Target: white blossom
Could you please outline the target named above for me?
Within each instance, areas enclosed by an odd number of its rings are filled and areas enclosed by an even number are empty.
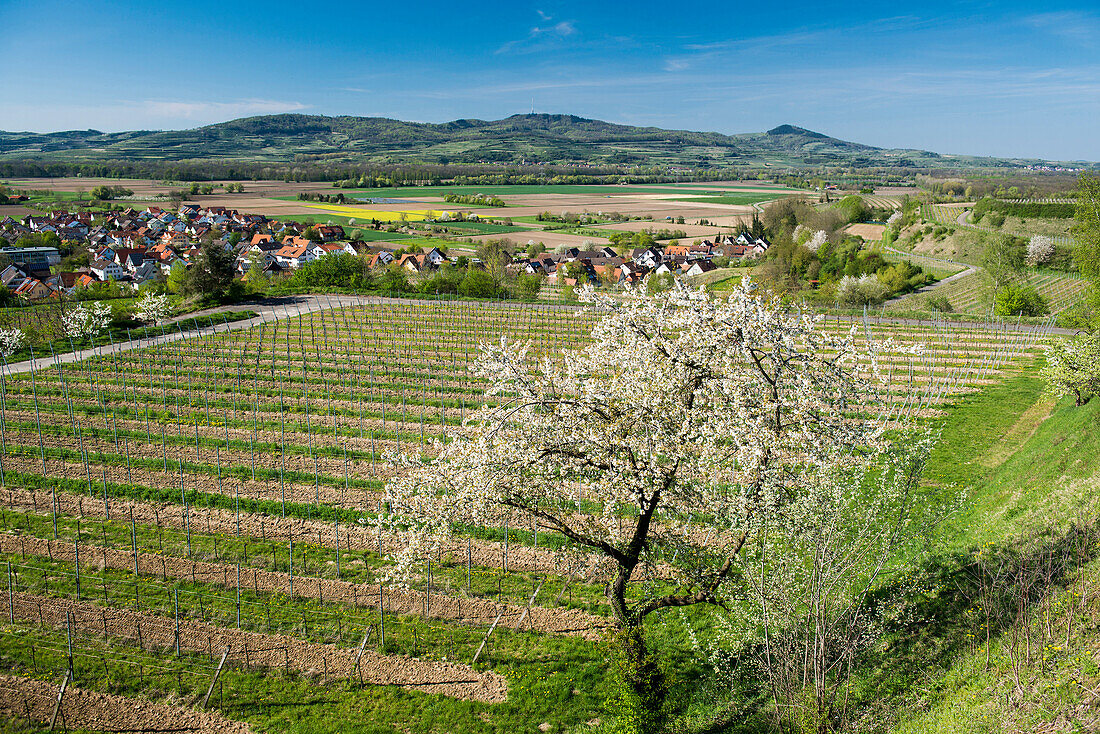
[[[886,221],[886,225],[894,225],[902,219],[902,211],[898,210],[894,211]]]
[[[404,538],[396,567],[407,570],[445,538],[454,524],[539,527],[568,537],[578,550],[603,557],[611,574],[625,583],[644,567],[669,564],[698,601],[711,601],[731,568],[729,562],[768,515],[803,490],[803,477],[853,447],[873,447],[880,439],[880,424],[850,419],[853,403],[873,396],[873,387],[855,375],[872,356],[857,349],[852,332],[837,337],[822,331],[817,319],[756,295],[747,277],[726,300],[715,300],[701,290],[684,289],[619,302],[586,286],[581,297],[602,315],[586,348],[538,361],[529,358],[529,345],[502,341],[484,346],[474,372],[487,380],[486,402],[431,459],[400,457],[404,468],[386,487],[390,529]],[[613,609],[620,624],[630,625],[654,609],[675,604],[664,596]],[[700,558],[719,559],[708,567]]]
[[[848,305],[868,305],[880,302],[885,298],[889,291],[887,287],[874,275],[867,274],[859,277],[845,276],[838,282],[836,289],[836,297],[839,302]]]
[[[89,308],[79,305],[67,312],[63,318],[62,323],[63,329],[66,335],[71,338],[86,338],[93,339],[109,326],[112,318],[110,305],[103,301],[95,301]]]
[[[1051,238],[1043,235],[1034,235],[1029,240],[1026,260],[1028,265],[1032,267],[1048,262],[1055,252],[1055,243]]]
[[[804,245],[812,252],[817,252],[820,247],[825,244],[827,237],[827,233],[823,230],[816,230]]]
[[[1100,392],[1100,330],[1091,334],[1085,334],[1069,339],[1054,342],[1047,350],[1047,362],[1042,371],[1043,377],[1048,381],[1050,391],[1059,397],[1069,395],[1073,396],[1077,406],[1084,405],[1094,396]]]
[[[17,352],[26,345],[26,338],[24,333],[18,328],[2,328],[0,331],[0,354],[5,360],[13,354]]]
[[[172,309],[168,296],[149,293],[142,298],[136,305],[135,315],[139,320],[156,325],[171,315]]]

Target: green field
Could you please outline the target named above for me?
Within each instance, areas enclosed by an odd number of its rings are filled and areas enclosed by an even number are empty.
[[[461,222],[439,222],[438,225],[450,229],[467,230],[472,234],[498,234],[515,232],[520,231],[529,231],[529,228],[518,226],[512,226],[488,222],[477,222],[463,221]]]

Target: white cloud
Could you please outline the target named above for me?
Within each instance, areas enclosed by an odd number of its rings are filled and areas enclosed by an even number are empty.
[[[306,109],[306,105],[296,102],[287,102],[271,100],[251,99],[229,102],[207,102],[164,100],[145,100],[134,104],[151,116],[189,120],[223,120],[256,115],[277,114]]]
[[[1057,37],[1079,43],[1094,43],[1097,35],[1100,31],[1100,20],[1095,15],[1084,12],[1067,10],[1034,14],[1023,18],[1024,25],[1034,30],[1044,32]]]
[[[566,20],[552,25],[534,26],[524,38],[514,39],[505,43],[496,50],[496,55],[513,51],[526,52],[545,49],[546,47],[562,40],[577,33],[574,22]],[[539,9],[538,13],[542,21],[552,21],[551,17]]]
[[[574,24],[570,21],[563,21],[551,26],[542,28],[536,27],[532,29],[532,35],[551,34],[561,36],[568,36],[574,34],[576,31]]]

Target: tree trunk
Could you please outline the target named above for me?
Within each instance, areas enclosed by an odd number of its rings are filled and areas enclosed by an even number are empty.
[[[665,725],[664,706],[668,691],[667,679],[656,658],[646,645],[644,625],[639,623],[620,630],[615,637],[615,642],[621,661],[620,667],[623,678],[625,713],[635,720],[638,734],[646,734],[662,731]]]
[[[623,709],[620,714],[635,722],[637,734],[649,734],[663,730],[665,726],[664,706],[668,691],[668,685],[663,670],[646,644],[644,620],[628,607],[625,598],[626,586],[633,569],[633,564],[620,567],[619,573],[605,591],[619,626],[612,639],[612,643],[622,678]]]

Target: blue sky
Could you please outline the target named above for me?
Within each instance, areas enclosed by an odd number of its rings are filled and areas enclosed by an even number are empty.
[[[730,133],[760,131],[787,122],[871,145],[990,155],[1100,160],[1100,7],[1097,3],[947,2],[872,4],[821,2],[578,2],[310,2],[252,1],[63,2],[56,0],[0,0],[0,129],[46,131],[92,128],[104,130],[187,128],[248,115],[284,112],[367,115],[436,122],[462,118],[494,119],[531,110],[572,114],[630,124]]]

